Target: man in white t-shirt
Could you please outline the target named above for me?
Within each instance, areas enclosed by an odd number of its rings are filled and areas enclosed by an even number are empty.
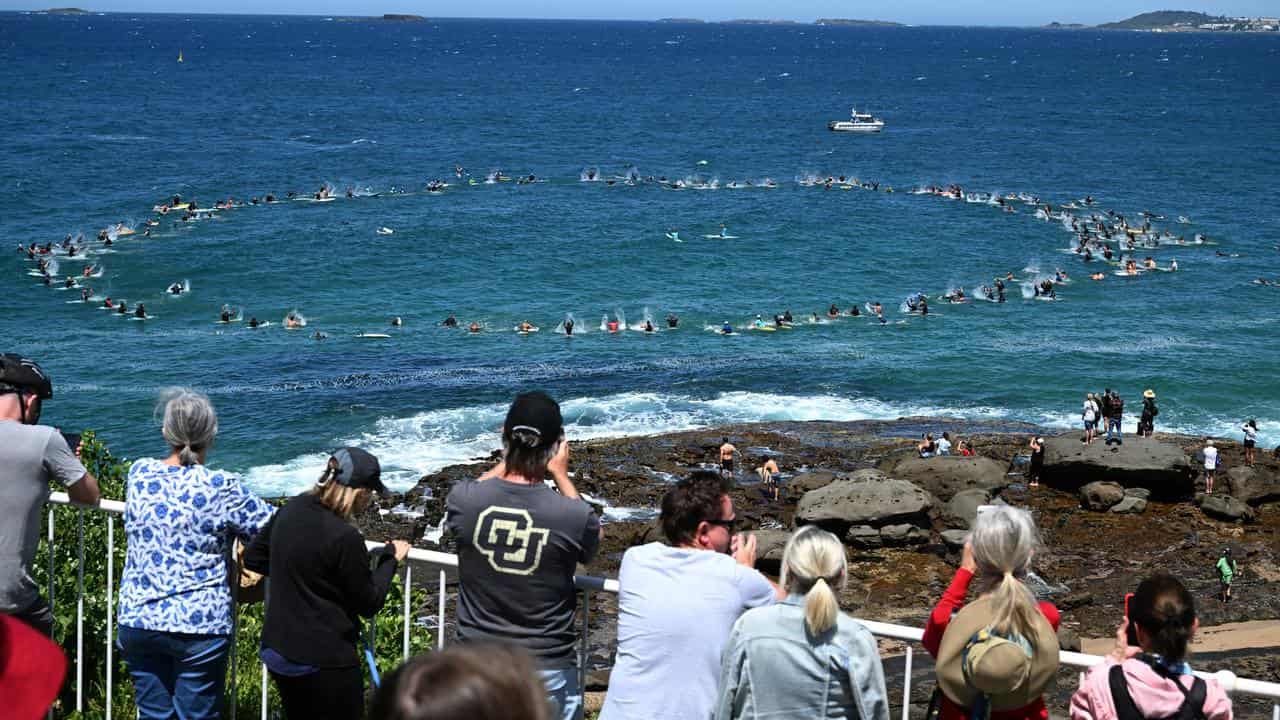
[[[1205,491],[1208,495],[1212,493],[1216,472],[1218,465],[1218,451],[1211,439],[1207,439],[1205,447],[1203,451],[1204,461],[1205,483]]]
[[[952,444],[950,439],[949,432],[944,432],[937,443],[937,455],[942,456],[948,456],[951,454]]]
[[[709,720],[718,696],[721,655],[737,617],[750,608],[771,604],[786,594],[754,568],[756,546],[754,536],[733,535],[736,517],[725,481],[714,472],[699,471],[676,484],[662,500],[661,524],[671,546],[656,542],[629,549],[623,557],[619,578],[618,650],[600,720]]]

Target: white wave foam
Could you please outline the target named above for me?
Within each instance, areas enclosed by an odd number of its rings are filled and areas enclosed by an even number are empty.
[[[895,419],[904,416],[959,416],[969,418],[1001,418],[1009,416],[1004,409],[985,407],[952,408],[923,405],[892,405],[876,399],[824,395],[802,396],[747,392],[728,392],[709,399],[653,393],[625,393],[599,398],[576,398],[562,401],[561,406],[569,439],[581,440],[649,435],[748,422],[825,420],[840,421]],[[500,428],[508,405],[501,403],[430,411],[403,418],[384,418],[359,436],[336,439],[331,445],[357,445],[377,455],[383,467],[383,479],[389,488],[399,491],[410,489],[420,477],[451,465],[486,457],[500,446]],[[246,472],[247,483],[263,496],[291,495],[308,487],[318,478],[327,456],[316,452],[278,464],[258,466]]]

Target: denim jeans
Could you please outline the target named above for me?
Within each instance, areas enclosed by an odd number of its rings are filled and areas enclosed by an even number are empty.
[[[582,693],[579,682],[578,669],[573,667],[557,670],[539,670],[539,674],[547,690],[549,701],[552,707],[552,720],[578,720],[582,711]]]
[[[228,636],[175,633],[139,629],[121,626],[119,630],[118,643],[133,681],[139,720],[214,720],[222,717],[224,687],[229,650]]]
[[[1121,418],[1109,418],[1107,421],[1107,441],[1114,439],[1121,442]]]

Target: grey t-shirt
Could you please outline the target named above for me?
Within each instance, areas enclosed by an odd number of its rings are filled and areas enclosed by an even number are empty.
[[[495,478],[482,481],[464,481],[454,485],[447,498],[447,526],[456,537],[459,559],[460,588],[457,617],[459,641],[492,640],[518,645],[533,654],[545,669],[561,669],[575,665],[573,616],[577,598],[572,579],[578,562],[590,562],[599,545],[599,520],[587,502],[566,498],[544,485],[518,484]]]
[[[56,480],[61,486],[70,486],[82,479],[87,472],[59,432],[48,426],[30,426],[8,420],[0,422],[0,612],[13,613],[28,609],[39,597],[38,589],[30,574],[38,547],[41,522],[41,511],[50,493],[50,480]]]

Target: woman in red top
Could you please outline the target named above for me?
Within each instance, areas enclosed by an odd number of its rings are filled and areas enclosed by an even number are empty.
[[[999,616],[1015,625],[1032,620],[1024,615],[1038,610],[1056,633],[1060,619],[1059,611],[1049,602],[1037,602],[1022,582],[1038,542],[1034,522],[1028,512],[1007,506],[993,506],[990,510],[979,513],[974,532],[964,547],[961,565],[941,599],[931,613],[921,641],[932,657],[937,658],[944,634],[954,615],[963,608],[971,582],[977,581],[978,598],[991,598]],[[991,712],[990,720],[1048,720],[1049,715],[1042,697],[1037,697],[1032,703],[1013,709],[996,709]],[[944,693],[941,697],[940,720],[965,720],[969,713]]]

